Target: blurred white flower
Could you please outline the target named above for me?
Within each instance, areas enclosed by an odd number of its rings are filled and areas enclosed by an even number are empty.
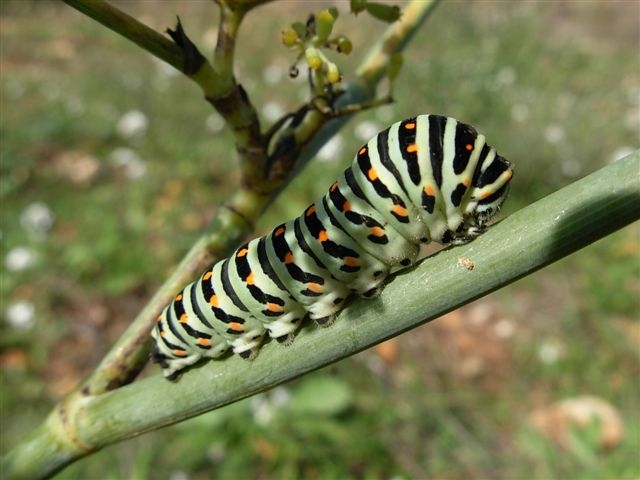
[[[51,229],[54,223],[54,215],[48,205],[43,202],[34,202],[27,206],[20,215],[20,222],[23,228],[28,232],[40,235],[45,234]]]
[[[208,116],[205,122],[205,127],[209,132],[214,133],[218,133],[222,131],[225,126],[225,122],[222,116],[214,112]]]
[[[547,142],[552,144],[556,144],[564,140],[565,136],[565,132],[564,128],[560,125],[556,124],[551,124],[544,130],[544,136]]]
[[[46,100],[50,101],[54,101],[59,99],[61,95],[62,91],[60,85],[55,82],[43,82],[40,87],[40,92]]]
[[[274,122],[280,118],[285,114],[285,110],[280,104],[276,102],[271,101],[266,103],[262,109],[262,114],[265,119],[270,122]]]
[[[324,161],[332,161],[337,160],[341,150],[343,146],[343,142],[342,137],[338,135],[334,135],[331,139],[328,140],[325,144],[318,152],[317,156],[319,160]]]
[[[507,339],[513,336],[516,329],[514,323],[506,319],[500,319],[494,326],[494,334],[499,338],[503,339]]]
[[[266,395],[253,396],[250,403],[250,410],[251,410],[254,422],[259,425],[264,426],[270,423],[275,414],[275,409],[273,404],[268,399]]]
[[[68,112],[72,115],[76,117],[80,117],[84,114],[86,110],[85,105],[81,98],[77,97],[73,97],[68,99],[66,103],[66,107]]]
[[[121,116],[117,123],[116,128],[117,133],[124,139],[132,139],[142,137],[146,133],[148,126],[148,120],[145,114],[139,110],[130,110]]]
[[[7,254],[4,261],[6,269],[9,271],[17,272],[25,270],[33,266],[36,260],[36,255],[34,251],[27,247],[18,246],[11,249]]]
[[[276,406],[280,407],[288,404],[291,398],[291,393],[287,388],[283,387],[277,387],[269,392],[272,403]]]
[[[367,141],[377,134],[380,129],[379,125],[374,122],[368,121],[363,121],[358,123],[355,127],[355,134],[358,139],[363,141]]]
[[[567,158],[562,161],[561,166],[562,173],[567,177],[572,178],[579,176],[582,171],[582,164],[578,160],[571,158]]]
[[[622,146],[615,150],[610,157],[610,162],[612,163],[621,159],[629,155],[635,151],[636,149],[632,147],[628,146]]]
[[[500,87],[504,87],[512,85],[515,81],[517,77],[515,69],[511,67],[503,67],[496,73],[495,79],[496,85]]]
[[[529,107],[524,104],[514,104],[511,109],[511,118],[515,121],[520,122],[524,122],[528,118],[529,114]]]
[[[548,365],[556,363],[560,358],[562,354],[562,347],[558,343],[552,342],[544,342],[540,347],[537,352],[539,360],[543,363]]]
[[[10,100],[17,100],[21,98],[26,92],[26,82],[18,78],[7,78],[4,86],[4,90]]]
[[[289,403],[291,396],[289,390],[284,387],[277,387],[272,391],[252,397],[249,407],[252,413],[254,421],[258,424],[263,426],[269,424],[279,408]]]
[[[32,302],[24,301],[19,301],[9,305],[5,311],[5,321],[12,327],[19,330],[29,330],[35,325],[35,307]]]
[[[189,480],[189,476],[187,472],[180,470],[174,470],[176,471],[172,471],[169,475],[169,480]]]
[[[115,165],[115,166],[124,168],[125,174],[129,179],[134,180],[141,178],[145,175],[147,170],[146,163],[136,152],[128,148],[120,147],[112,151],[109,155],[109,161]]]
[[[284,74],[288,69],[279,64],[269,64],[264,70],[262,74],[264,80],[266,84],[273,85],[278,84],[282,79]]]

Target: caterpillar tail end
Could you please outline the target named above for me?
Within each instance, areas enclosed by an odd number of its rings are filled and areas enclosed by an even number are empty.
[[[152,343],[152,349],[150,353],[150,358],[153,363],[158,364],[162,368],[164,377],[168,380],[174,382],[178,380],[182,374],[182,372],[186,366],[182,365],[176,365],[175,359],[172,359],[161,352],[154,340]]]

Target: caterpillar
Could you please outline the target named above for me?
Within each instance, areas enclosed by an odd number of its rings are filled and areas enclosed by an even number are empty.
[[[421,244],[436,242],[445,245],[466,243],[484,231],[489,220],[498,212],[508,193],[513,172],[510,162],[499,155],[473,127],[449,117],[424,114],[394,124],[379,133],[358,150],[352,163],[330,187],[327,193],[308,207],[298,218],[278,225],[268,234],[243,244],[228,258],[217,262],[196,281],[186,286],[162,312],[152,332],[154,344],[151,356],[169,380],[176,380],[183,370],[203,358],[217,358],[229,350],[248,360],[256,355],[266,334],[282,343],[290,341],[307,315],[319,325],[329,325],[351,293],[370,299],[380,291],[386,278],[391,272],[409,267],[416,262]]]

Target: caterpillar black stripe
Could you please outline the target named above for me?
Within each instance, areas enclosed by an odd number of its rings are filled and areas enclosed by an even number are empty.
[[[420,244],[434,241],[443,244],[464,244],[485,231],[487,221],[497,213],[506,197],[513,172],[510,163],[498,154],[473,127],[444,116],[421,115],[397,123],[378,134],[358,151],[352,164],[331,186],[328,192],[305,210],[300,217],[277,226],[269,234],[240,246],[230,257],[217,263],[196,281],[186,287],[161,314],[152,333],[155,343],[151,358],[161,365],[167,378],[176,379],[182,370],[204,357],[215,358],[230,350],[244,358],[254,358],[266,333],[281,342],[291,340],[306,315],[320,324],[328,324],[342,308],[345,299],[353,293],[366,297],[375,296],[390,272],[410,266],[416,261]]]

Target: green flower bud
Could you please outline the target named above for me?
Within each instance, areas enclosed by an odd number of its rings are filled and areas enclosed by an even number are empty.
[[[285,46],[290,47],[294,46],[299,38],[298,33],[294,29],[289,27],[282,30],[281,34],[282,42]]]
[[[351,41],[347,38],[343,36],[341,36],[337,38],[337,49],[338,53],[341,53],[347,55],[351,52],[353,47]]]
[[[322,63],[322,59],[319,52],[316,48],[312,47],[308,47],[305,51],[305,57],[308,65],[311,69],[315,70],[321,67]]]
[[[318,39],[322,42],[326,41],[330,35],[334,25],[335,19],[328,9],[323,9],[316,17],[316,32]]]
[[[366,4],[366,9],[371,15],[380,20],[391,23],[399,19],[401,14],[401,10],[398,6],[394,6],[383,4],[370,2]]]
[[[357,14],[365,10],[367,5],[367,0],[351,0],[350,4],[350,8],[352,13]]]
[[[331,83],[336,83],[340,81],[341,76],[337,66],[333,63],[329,62],[327,65],[327,70],[326,77],[328,82]]]

